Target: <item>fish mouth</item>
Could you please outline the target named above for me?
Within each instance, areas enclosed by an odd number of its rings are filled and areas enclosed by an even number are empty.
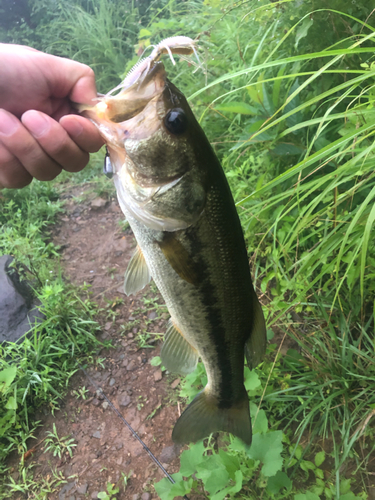
[[[83,114],[89,118],[100,127],[101,122],[108,122],[118,124],[130,120],[143,111],[150,101],[162,94],[166,85],[167,80],[165,68],[162,62],[155,62],[148,68],[147,73],[141,77],[137,78],[137,73],[141,71],[137,69],[137,65],[132,69],[129,76],[134,75],[133,79],[129,81],[129,77],[120,85],[105,95],[99,98],[99,102],[94,106],[90,108],[83,109]],[[120,92],[116,95],[110,95],[119,88],[121,88]]]

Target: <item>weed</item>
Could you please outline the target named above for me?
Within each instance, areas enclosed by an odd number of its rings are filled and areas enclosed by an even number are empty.
[[[53,423],[53,431],[47,431],[46,434],[47,436],[44,442],[44,448],[45,452],[49,452],[53,453],[53,457],[57,455],[61,460],[63,454],[69,454],[70,457],[72,457],[73,451],[73,447],[78,445],[74,443],[74,439],[67,436],[60,438],[57,433],[55,423]]]
[[[109,482],[107,484],[107,491],[105,492],[103,491],[98,493],[98,498],[102,500],[114,500],[116,494],[119,493],[119,488]]]

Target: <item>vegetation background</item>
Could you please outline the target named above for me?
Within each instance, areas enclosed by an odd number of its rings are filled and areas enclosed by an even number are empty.
[[[99,93],[113,88],[149,45],[174,35],[199,36],[200,62],[168,64],[169,74],[186,96],[222,162],[238,207],[253,268],[254,277],[267,317],[269,344],[267,358],[254,372],[245,371],[254,423],[254,443],[249,451],[236,439],[227,437],[227,449],[216,450],[211,441],[194,445],[182,455],[180,472],[173,487],[165,480],[154,486],[163,500],[199,489],[213,500],[228,498],[291,498],[298,500],[373,498],[375,479],[374,453],[375,377],[374,353],[375,271],[374,231],[375,209],[374,129],[375,121],[375,4],[368,0],[311,0],[255,1],[205,0],[66,0],[2,0],[0,7],[0,41],[24,44],[89,64],[95,70]],[[61,208],[57,185],[34,184],[20,192],[4,191],[0,199],[1,210],[0,253],[14,253],[18,263],[27,265],[35,274],[48,323],[20,346],[3,345],[0,366],[0,457],[6,472],[5,458],[14,448],[21,450],[34,425],[27,416],[34,405],[53,400],[66,384],[64,373],[72,373],[71,355],[88,356],[95,347],[95,305],[72,289],[60,300],[64,284],[56,271],[55,253],[45,228]],[[181,395],[191,399],[206,381],[203,366],[185,379]],[[281,345],[288,338],[293,338],[296,348],[281,356]],[[98,174],[97,167],[76,177],[78,183]],[[14,369],[10,359],[23,359],[24,364]],[[271,343],[275,331],[279,342]]]

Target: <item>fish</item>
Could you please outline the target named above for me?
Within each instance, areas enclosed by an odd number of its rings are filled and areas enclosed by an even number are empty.
[[[158,44],[149,56],[135,66],[116,90],[121,89],[116,96],[110,90],[94,107],[85,107],[84,113],[96,125],[106,144],[108,154],[105,161],[105,171],[114,181],[120,206],[139,244],[126,270],[124,287],[127,295],[138,293],[153,278],[169,310],[170,318],[161,352],[162,364],[171,372],[185,375],[195,370],[199,357],[205,365],[208,383],[179,417],[172,432],[172,441],[182,444],[198,441],[217,431],[227,431],[241,439],[247,445],[251,445],[252,435],[248,396],[244,384],[245,353],[248,365],[253,368],[261,362],[266,349],[266,327],[262,309],[252,284],[248,256],[240,221],[226,177],[218,159],[184,96],[168,78],[161,58],[163,54],[191,54],[195,52],[195,42],[187,37],[172,37]]]

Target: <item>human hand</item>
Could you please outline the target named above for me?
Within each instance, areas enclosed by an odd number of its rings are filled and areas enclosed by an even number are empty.
[[[71,60],[42,53],[34,49],[17,45],[0,44],[0,187],[21,188],[30,183],[33,177],[39,180],[53,180],[63,169],[72,172],[82,170],[89,160],[89,153],[97,151],[104,143],[95,126],[86,118],[76,115],[72,102],[87,103],[96,98],[95,76],[92,70],[87,66]]]

